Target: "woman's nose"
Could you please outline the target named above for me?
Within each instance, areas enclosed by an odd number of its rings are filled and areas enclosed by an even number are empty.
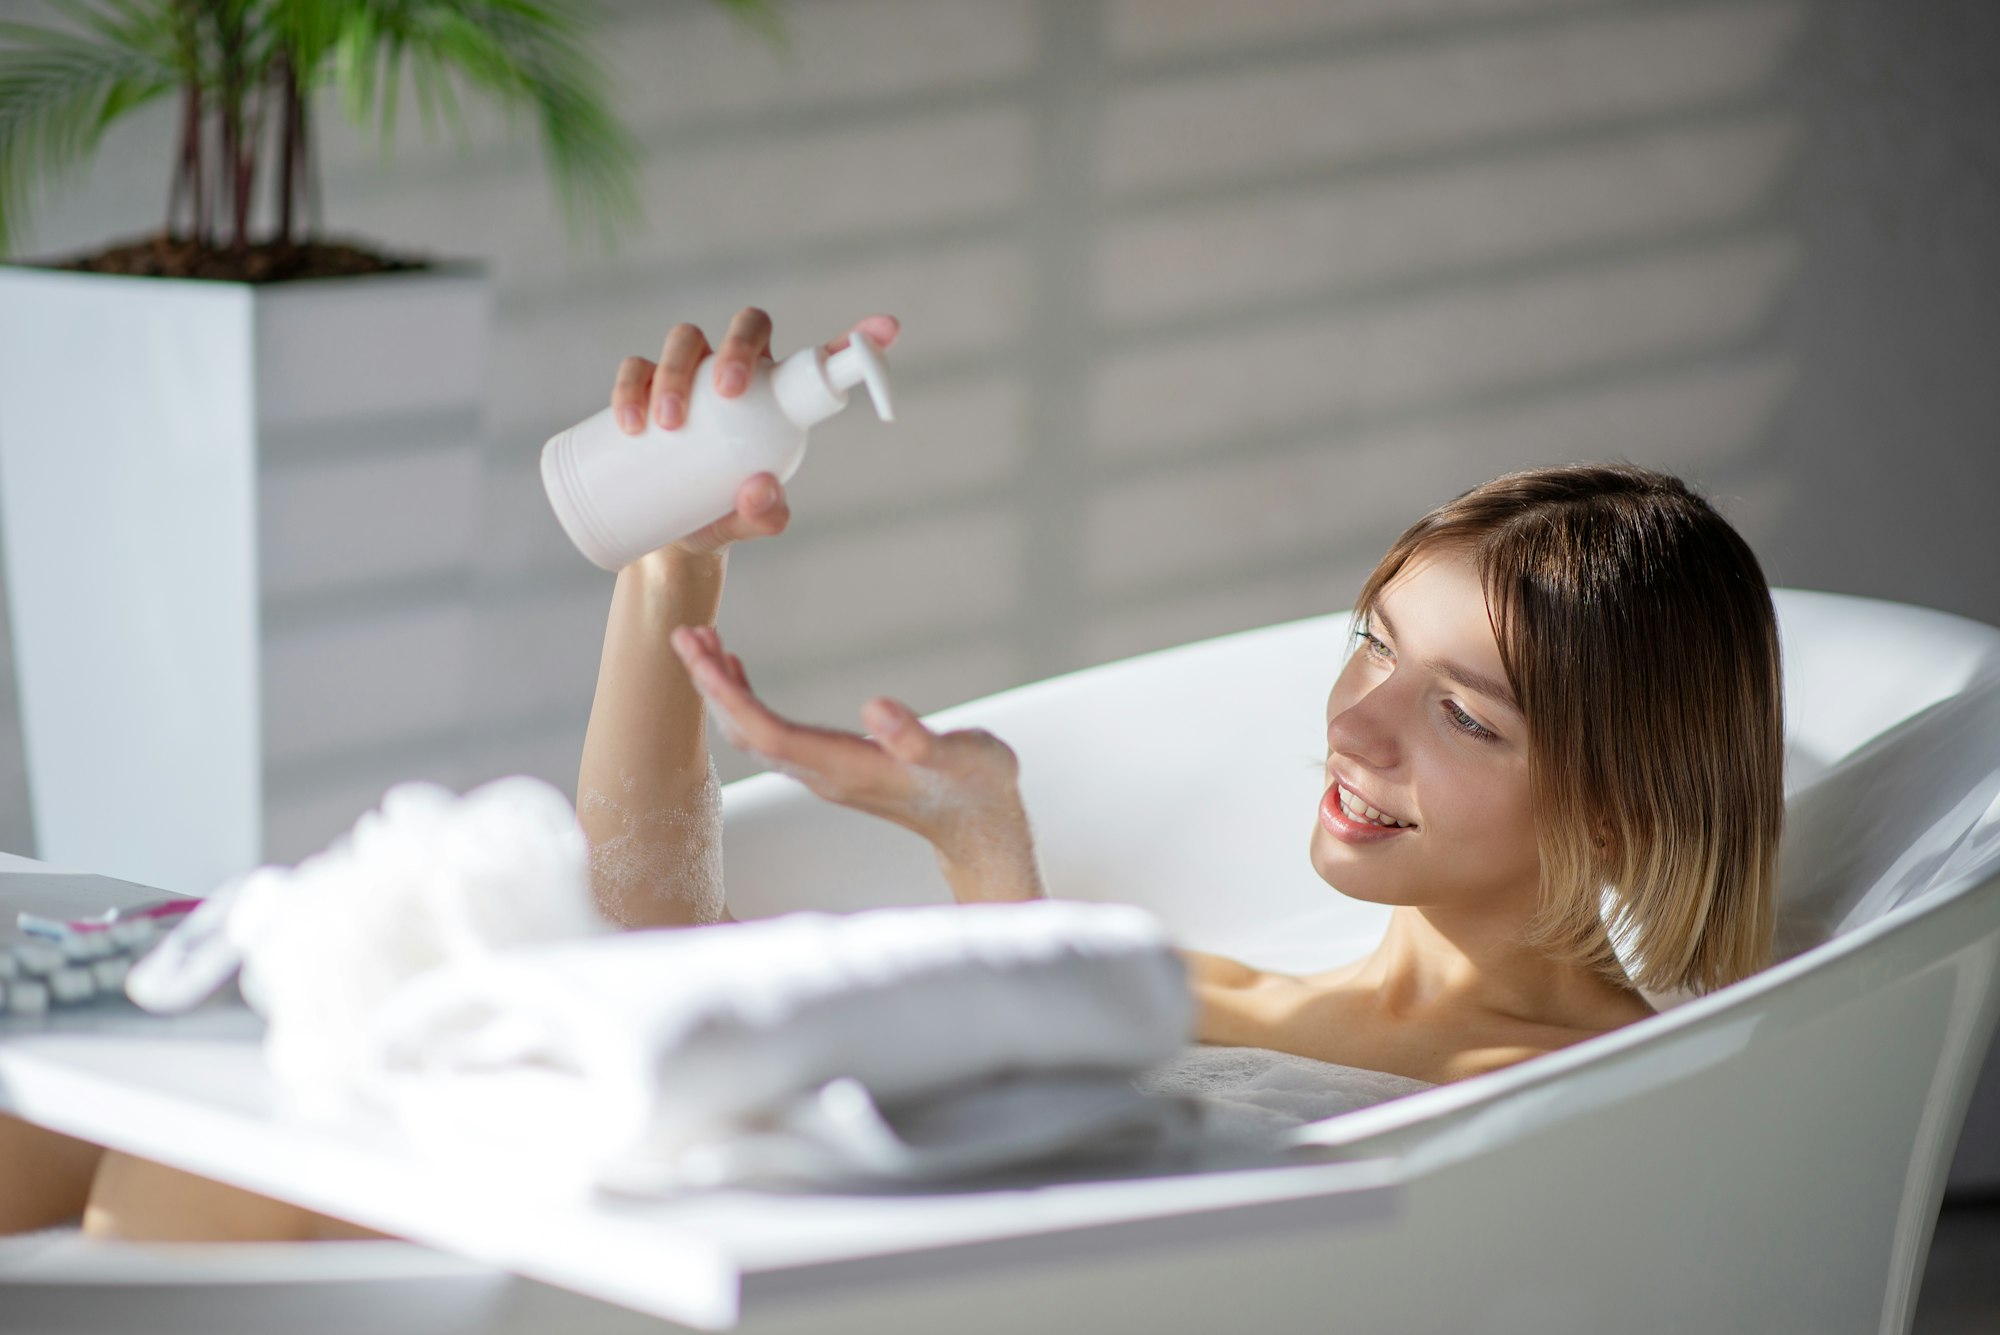
[[[1378,769],[1391,768],[1397,761],[1399,750],[1392,721],[1388,716],[1392,705],[1391,694],[1378,685],[1334,715],[1328,726],[1328,744],[1332,752],[1346,755]]]

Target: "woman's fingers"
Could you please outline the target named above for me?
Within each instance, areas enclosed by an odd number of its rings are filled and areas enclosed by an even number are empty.
[[[703,625],[683,628],[699,645],[705,656],[709,658],[737,684],[746,690],[752,690],[741,658],[723,647],[719,633],[714,627]]]
[[[900,322],[895,316],[884,314],[865,316],[853,326],[868,334],[878,347],[886,349],[894,342],[900,332]],[[843,333],[823,345],[823,351],[829,355],[846,348],[849,342],[849,333]]]
[[[724,397],[735,397],[748,386],[752,370],[760,359],[768,355],[772,325],[770,316],[759,308],[747,307],[735,316],[717,353],[713,370],[716,390]]]
[[[929,764],[934,758],[937,738],[906,705],[887,697],[875,697],[863,706],[862,717],[872,733],[891,754],[903,762],[913,764]]]
[[[739,486],[736,495],[736,510],[731,519],[744,537],[774,535],[782,531],[789,523],[789,508],[782,484],[774,473],[762,472],[745,479]]]
[[[772,473],[759,473],[746,480],[738,487],[735,511],[672,544],[680,550],[701,553],[717,553],[737,541],[780,534],[788,525],[790,514],[782,485]]]
[[[712,351],[716,354],[713,369],[715,387],[724,398],[742,394],[757,363],[770,357],[771,317],[761,308],[747,307],[736,313],[720,346],[712,349],[704,332],[691,323],[676,324],[665,337],[658,365],[635,356],[622,361],[614,385],[612,404],[620,430],[639,435],[649,417],[665,430],[678,429],[684,422],[696,367]],[[865,317],[853,327],[864,330],[879,346],[887,348],[899,335],[900,323],[894,316],[878,314]],[[823,346],[828,355],[846,347],[850,336],[845,332]]]
[[[650,393],[651,416],[662,429],[675,430],[683,423],[696,365],[711,351],[706,336],[697,326],[684,322],[673,327],[665,338],[659,365],[654,375]]]
[[[678,628],[671,639],[703,693],[717,704],[745,738],[746,747],[831,776],[879,775],[885,771],[863,751],[886,754],[904,765],[934,766],[944,759],[942,739],[906,706],[890,697],[874,697],[863,706],[862,717],[875,741],[846,732],[792,723],[769,709],[754,694],[740,657],[725,650],[718,631],[709,625]],[[988,736],[976,729],[952,734],[953,739],[984,742]]]
[[[671,644],[687,666],[698,690],[719,709],[741,734],[745,748],[761,754],[789,760],[794,758],[797,743],[809,734],[824,732],[785,720],[755,696],[739,666],[732,672],[715,629],[682,627],[669,636]]]
[[[643,431],[648,413],[648,394],[656,364],[641,357],[629,356],[621,362],[615,378],[611,401],[615,421],[625,434],[636,435]]]
[[[711,626],[683,626],[673,630],[669,640],[734,745],[765,758],[776,770],[800,781],[818,796],[896,822],[937,843],[963,824],[966,814],[1017,809],[1017,766],[1012,749],[990,733],[976,728],[936,734],[906,706],[889,697],[874,697],[861,710],[874,737],[794,723],[769,709],[752,692],[741,659],[723,649],[720,634]]]
[[[669,641],[686,664],[699,692],[719,710],[732,731],[731,742],[765,758],[833,800],[853,800],[884,815],[895,815],[894,802],[884,800],[901,785],[900,763],[875,742],[852,733],[795,723],[770,710],[751,690],[740,660],[722,649],[719,632],[706,626],[676,628]]]
[[[763,755],[775,747],[788,724],[750,693],[746,682],[735,679],[725,668],[717,634],[709,627],[680,627],[670,634],[670,645],[682,659],[698,692],[721,713],[734,745]]]

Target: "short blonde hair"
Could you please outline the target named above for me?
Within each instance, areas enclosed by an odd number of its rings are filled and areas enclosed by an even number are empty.
[[[1781,664],[1776,617],[1761,567],[1746,543],[1707,501],[1671,475],[1623,463],[1542,468],[1506,474],[1443,503],[1403,532],[1370,575],[1354,605],[1357,619],[1368,615],[1385,586],[1417,555],[1444,549],[1467,552],[1480,569],[1505,673],[1525,716],[1541,875],[1539,908],[1528,930],[1529,944],[1615,980],[1653,991],[1711,991],[1771,963],[1777,856],[1784,812]],[[1620,964],[1614,934],[1631,960]]]

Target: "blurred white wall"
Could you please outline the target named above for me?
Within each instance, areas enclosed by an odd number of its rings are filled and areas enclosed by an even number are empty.
[[[568,244],[531,136],[475,113],[471,148],[419,134],[413,103],[393,161],[322,107],[327,230],[492,266],[498,287],[471,663],[455,686],[474,741],[416,720],[398,737],[344,724],[340,712],[387,709],[380,689],[298,702],[333,744],[294,764],[270,856],[291,860],[322,845],[400,777],[431,776],[459,787],[522,770],[572,790],[611,583],[567,546],[542,499],[535,460],[546,437],[606,403],[615,365],[687,318],[718,332],[742,304],[773,311],[780,354],[874,310],[902,316],[896,427],[857,411],[822,429],[792,488],[793,530],[734,554],[723,629],[780,709],[848,727],[868,694],[895,693],[924,710],[1120,655],[1345,606],[1384,544],[1426,508],[1507,468],[1618,457],[1676,470],[1708,490],[1760,552],[1772,582],[1905,599],[2000,623],[1989,510],[2000,479],[2000,382],[1989,363],[2000,334],[2000,6],[1959,0],[794,0],[789,60],[696,0],[619,0],[602,42],[623,116],[645,144],[646,231],[610,256]],[[164,209],[175,111],[164,103],[115,130],[88,176],[43,198],[22,256],[64,255],[158,227]],[[330,596],[303,592],[266,611],[351,646],[423,646],[438,576],[417,571]],[[0,848],[33,852],[15,711],[0,708]],[[0,19],[45,17],[36,0],[0,0]],[[725,779],[756,768],[725,748]]]
[[[1772,581],[1908,599],[2000,623],[2000,589],[1987,548],[2000,386],[1985,364],[2000,328],[2000,128],[1993,6],[1877,0],[798,0],[787,9],[794,54],[785,58],[699,0],[620,0],[602,40],[618,107],[645,145],[646,230],[609,256],[568,242],[531,137],[475,110],[470,148],[421,132],[412,102],[392,161],[322,106],[327,231],[492,265],[500,298],[487,415],[475,662],[460,686],[478,742],[452,757],[410,736],[316,755],[325,799],[273,854],[316,848],[399,775],[423,770],[459,784],[518,769],[572,785],[611,580],[568,549],[542,498],[534,461],[545,437],[603,404],[622,355],[652,354],[680,318],[717,329],[749,302],[774,312],[780,353],[880,309],[906,321],[895,357],[905,414],[891,429],[859,410],[823,428],[793,485],[793,530],[735,552],[723,626],[773,699],[802,716],[848,724],[868,693],[893,692],[926,709],[1119,655],[1343,606],[1386,541],[1429,506],[1502,470],[1543,462],[1619,456],[1679,471],[1710,491],[1762,554]],[[21,256],[65,255],[160,225],[175,111],[165,102],[116,129],[86,177],[44,193]],[[271,611],[297,626],[372,627],[390,644],[424,578],[386,575],[359,596],[293,597]],[[11,709],[0,724],[0,847],[31,844]],[[40,0],[0,0],[0,18],[46,17]]]

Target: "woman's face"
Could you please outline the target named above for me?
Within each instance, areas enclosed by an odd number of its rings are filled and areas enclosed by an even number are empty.
[[[1327,710],[1327,785],[1311,844],[1312,863],[1322,878],[1348,896],[1387,904],[1523,912],[1532,909],[1540,873],[1530,796],[1526,729],[1509,691],[1477,567],[1461,553],[1440,551],[1417,555],[1382,591],[1372,615],[1359,621],[1356,645],[1331,690]],[[1393,829],[1341,814],[1342,787],[1408,827]]]

